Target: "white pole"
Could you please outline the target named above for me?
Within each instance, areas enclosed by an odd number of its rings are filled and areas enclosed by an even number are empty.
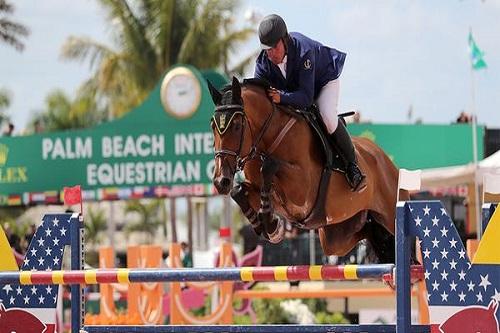
[[[315,256],[316,258],[315,249],[315,232],[314,230],[310,230],[309,233],[309,250],[310,252],[309,265],[315,265]]]
[[[472,57],[470,57],[471,81],[471,90],[472,104],[471,108],[472,132],[472,140],[474,171],[474,186],[475,206],[476,228],[477,234],[477,238],[480,239],[482,234],[482,227],[480,210],[479,185],[477,180],[478,176],[478,163],[477,140],[477,128],[475,98],[475,83],[474,70],[473,66]],[[472,34],[472,31],[470,27],[470,34]]]

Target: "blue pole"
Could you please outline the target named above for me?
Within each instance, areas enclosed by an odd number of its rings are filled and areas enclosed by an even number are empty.
[[[409,333],[411,328],[411,301],[410,278],[410,262],[411,250],[408,224],[410,220],[410,214],[408,204],[404,202],[397,202],[396,223],[396,286],[397,290],[396,307],[396,313],[397,317],[396,324],[396,333]]]
[[[483,234],[486,229],[489,222],[489,221],[493,215],[497,206],[497,204],[491,203],[487,203],[482,205],[482,230]]]
[[[70,227],[71,229],[71,270],[82,270],[84,267],[84,239],[83,216],[78,214],[78,223],[71,223]],[[83,325],[83,320],[85,312],[84,297],[82,287],[78,284],[71,284],[71,333],[79,333],[80,329]],[[74,222],[76,219],[72,219]]]

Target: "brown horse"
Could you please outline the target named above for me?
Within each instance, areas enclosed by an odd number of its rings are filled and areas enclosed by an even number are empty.
[[[209,84],[210,91],[216,107],[212,123],[214,135],[215,163],[213,183],[220,194],[231,194],[253,226],[255,231],[274,242],[281,241],[284,231],[281,217],[302,228],[318,228],[321,245],[325,255],[346,255],[362,239],[368,240],[380,262],[394,262],[395,211],[398,185],[398,170],[386,154],[373,142],[364,138],[353,138],[359,165],[367,177],[367,187],[359,192],[352,192],[342,172],[333,172],[325,187],[326,199],[318,212],[313,212],[321,191],[321,183],[325,162],[325,155],[318,138],[304,119],[294,115],[284,107],[273,104],[267,96],[265,88],[254,84],[241,84],[234,77],[231,87],[219,92]],[[245,180],[241,185],[233,188],[234,175],[238,169],[243,169]],[[401,191],[400,200],[408,200],[408,192]]]

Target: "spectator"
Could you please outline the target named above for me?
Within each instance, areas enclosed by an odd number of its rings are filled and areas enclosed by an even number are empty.
[[[43,126],[40,120],[36,120],[33,125],[34,129],[34,133],[42,133],[44,131]]]
[[[345,120],[347,124],[354,124],[368,123],[372,122],[368,119],[362,117],[361,112],[356,110],[351,110],[355,112],[352,116],[346,117]]]
[[[361,116],[360,112],[356,112],[353,116],[353,123],[360,123],[361,121]]]
[[[24,258],[24,251],[21,245],[21,238],[17,235],[13,233],[13,234],[10,235],[9,239],[9,243],[11,247],[17,264],[19,268],[22,266]]]
[[[8,137],[13,136],[14,128],[14,124],[13,124],[10,122],[9,122],[6,128],[3,133],[3,136],[7,136]]]
[[[21,245],[21,239],[18,235],[13,233],[13,234],[10,235],[9,239],[9,243],[12,249],[21,254],[25,253]]]
[[[462,111],[458,117],[456,121],[456,123],[469,123],[471,122],[471,118],[468,114],[463,111]]]
[[[33,238],[36,231],[36,225],[31,223],[30,228],[25,235],[25,239],[27,244],[28,247]]]
[[[181,242],[181,248],[184,254],[182,261],[183,267],[193,267],[193,260],[188,243],[184,242]]]
[[[3,227],[4,232],[8,240],[9,240],[12,233],[12,231],[9,223],[7,222],[5,223],[4,223],[2,227]]]

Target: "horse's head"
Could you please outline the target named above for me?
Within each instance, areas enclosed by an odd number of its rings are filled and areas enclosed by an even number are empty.
[[[243,101],[241,95],[241,87],[238,79],[233,77],[232,83],[230,87],[225,89],[221,93],[208,82],[210,92],[215,105],[215,111],[211,121],[211,126],[214,134],[215,164],[213,180],[214,185],[220,194],[228,194],[232,187],[234,176],[238,168],[238,163],[241,159],[242,150],[245,133],[245,127],[247,120],[244,111]]]

